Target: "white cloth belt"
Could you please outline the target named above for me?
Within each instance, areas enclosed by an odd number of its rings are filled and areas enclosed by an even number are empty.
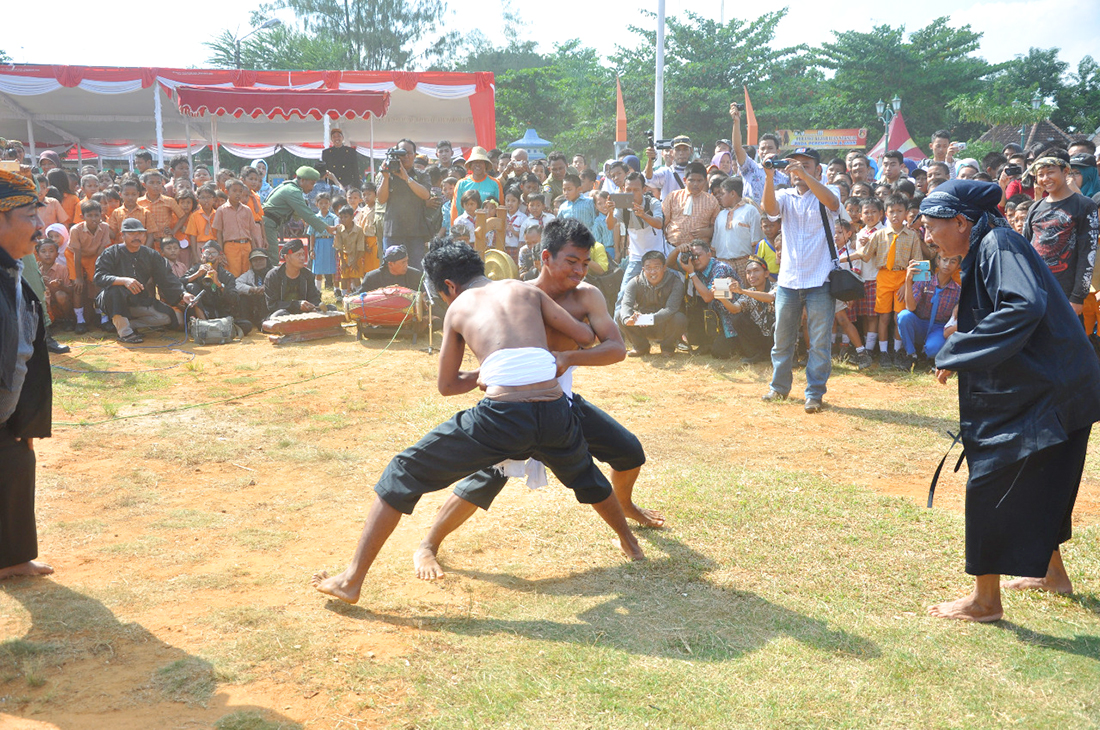
[[[545,466],[539,461],[532,458],[524,461],[516,460],[506,460],[496,466],[504,476],[511,478],[526,478],[526,485],[531,489],[539,489],[548,485],[548,478]],[[574,366],[557,378],[559,384],[566,396],[571,402],[572,398],[572,390]]]
[[[531,385],[555,379],[557,367],[556,360],[552,353],[543,348],[526,347],[522,348],[508,348],[495,351],[482,361],[479,380],[487,386],[498,386],[502,387]]]

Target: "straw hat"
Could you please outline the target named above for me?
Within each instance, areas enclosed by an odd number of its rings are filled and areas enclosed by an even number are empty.
[[[472,148],[470,155],[466,159],[466,163],[468,166],[470,162],[480,161],[492,166],[492,162],[488,155],[487,151],[482,147],[476,146]]]
[[[495,281],[499,281],[505,279],[519,279],[519,272],[517,264],[508,253],[497,249],[490,249],[485,252],[485,270],[487,278]]]

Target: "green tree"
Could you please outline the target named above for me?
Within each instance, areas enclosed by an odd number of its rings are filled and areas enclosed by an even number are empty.
[[[1056,92],[1054,96],[1058,107],[1053,116],[1053,121],[1067,131],[1072,130],[1079,134],[1092,135],[1100,126],[1100,65],[1090,56],[1086,56],[1079,62],[1076,72],[1069,76],[1069,82]]]
[[[821,113],[832,120],[835,126],[881,129],[882,125],[875,111],[875,102],[880,98],[886,102],[896,94],[903,100],[902,112],[909,130],[918,144],[924,143],[936,129],[954,127],[959,119],[946,103],[958,95],[978,92],[991,68],[985,60],[971,55],[977,50],[982,34],[971,30],[969,24],[957,29],[947,26],[948,18],[941,17],[905,38],[904,27],[877,26],[869,32],[834,32],[834,41],[822,45],[817,54],[820,67],[836,72],[827,86],[829,97],[823,103]]]
[[[698,143],[708,145],[730,134],[729,103],[743,99],[742,86],[748,85],[758,117],[770,120],[778,119],[780,109],[795,110],[809,117],[803,106],[807,101],[806,80],[815,76],[802,57],[803,47],[773,48],[776,27],[788,12],[784,9],[764,14],[752,21],[733,19],[723,24],[691,12],[666,19],[666,63],[664,92],[666,121],[675,126],[668,128],[668,134],[688,134]],[[627,104],[628,116],[640,130],[652,124],[655,31],[631,25],[630,30],[639,37],[639,43],[632,48],[619,48],[609,61],[623,74],[624,100]],[[782,97],[775,92],[780,90],[789,96]]]
[[[276,10],[291,9],[296,17],[296,22],[257,35],[257,44],[246,41],[246,46],[257,46],[255,54],[250,56],[255,68],[306,68],[305,63],[355,70],[406,70],[448,56],[452,48],[460,42],[457,31],[440,32],[447,4],[442,0],[274,0],[260,6],[253,14],[253,22],[271,15]],[[226,48],[232,46],[232,34],[224,32],[208,44],[214,52],[210,62],[226,65]]]
[[[522,136],[526,128],[535,128],[543,138],[553,142],[555,148],[571,153],[581,152],[593,159],[603,159],[611,155],[614,135],[615,99],[615,78],[613,72],[601,64],[595,49],[583,47],[578,39],[556,46],[553,53],[543,58],[541,65],[506,70],[497,74],[496,110],[497,114],[498,143],[502,146]]]
[[[343,67],[344,53],[331,43],[315,36],[311,36],[295,28],[283,26],[276,26],[253,35],[242,42],[240,53],[242,68],[265,70],[317,70]],[[207,61],[212,65],[225,68],[235,68],[235,36],[226,29],[212,40],[204,43],[212,51]]]

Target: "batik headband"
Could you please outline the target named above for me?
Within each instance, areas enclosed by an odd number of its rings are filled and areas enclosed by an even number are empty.
[[[5,212],[38,202],[37,188],[33,181],[19,174],[4,170],[0,170],[0,212]]]

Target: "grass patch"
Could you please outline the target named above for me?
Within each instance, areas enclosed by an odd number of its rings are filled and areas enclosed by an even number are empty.
[[[223,524],[225,518],[219,514],[190,509],[177,509],[169,511],[165,518],[152,524],[152,527],[160,529],[185,530],[208,529],[219,527]]]
[[[188,657],[173,662],[158,669],[153,677],[153,684],[167,700],[205,707],[212,696],[217,683],[214,668],[207,662],[194,657]]]
[[[263,714],[256,711],[237,711],[221,718],[214,724],[215,730],[299,730],[303,727],[299,724],[290,721],[269,719]]]

